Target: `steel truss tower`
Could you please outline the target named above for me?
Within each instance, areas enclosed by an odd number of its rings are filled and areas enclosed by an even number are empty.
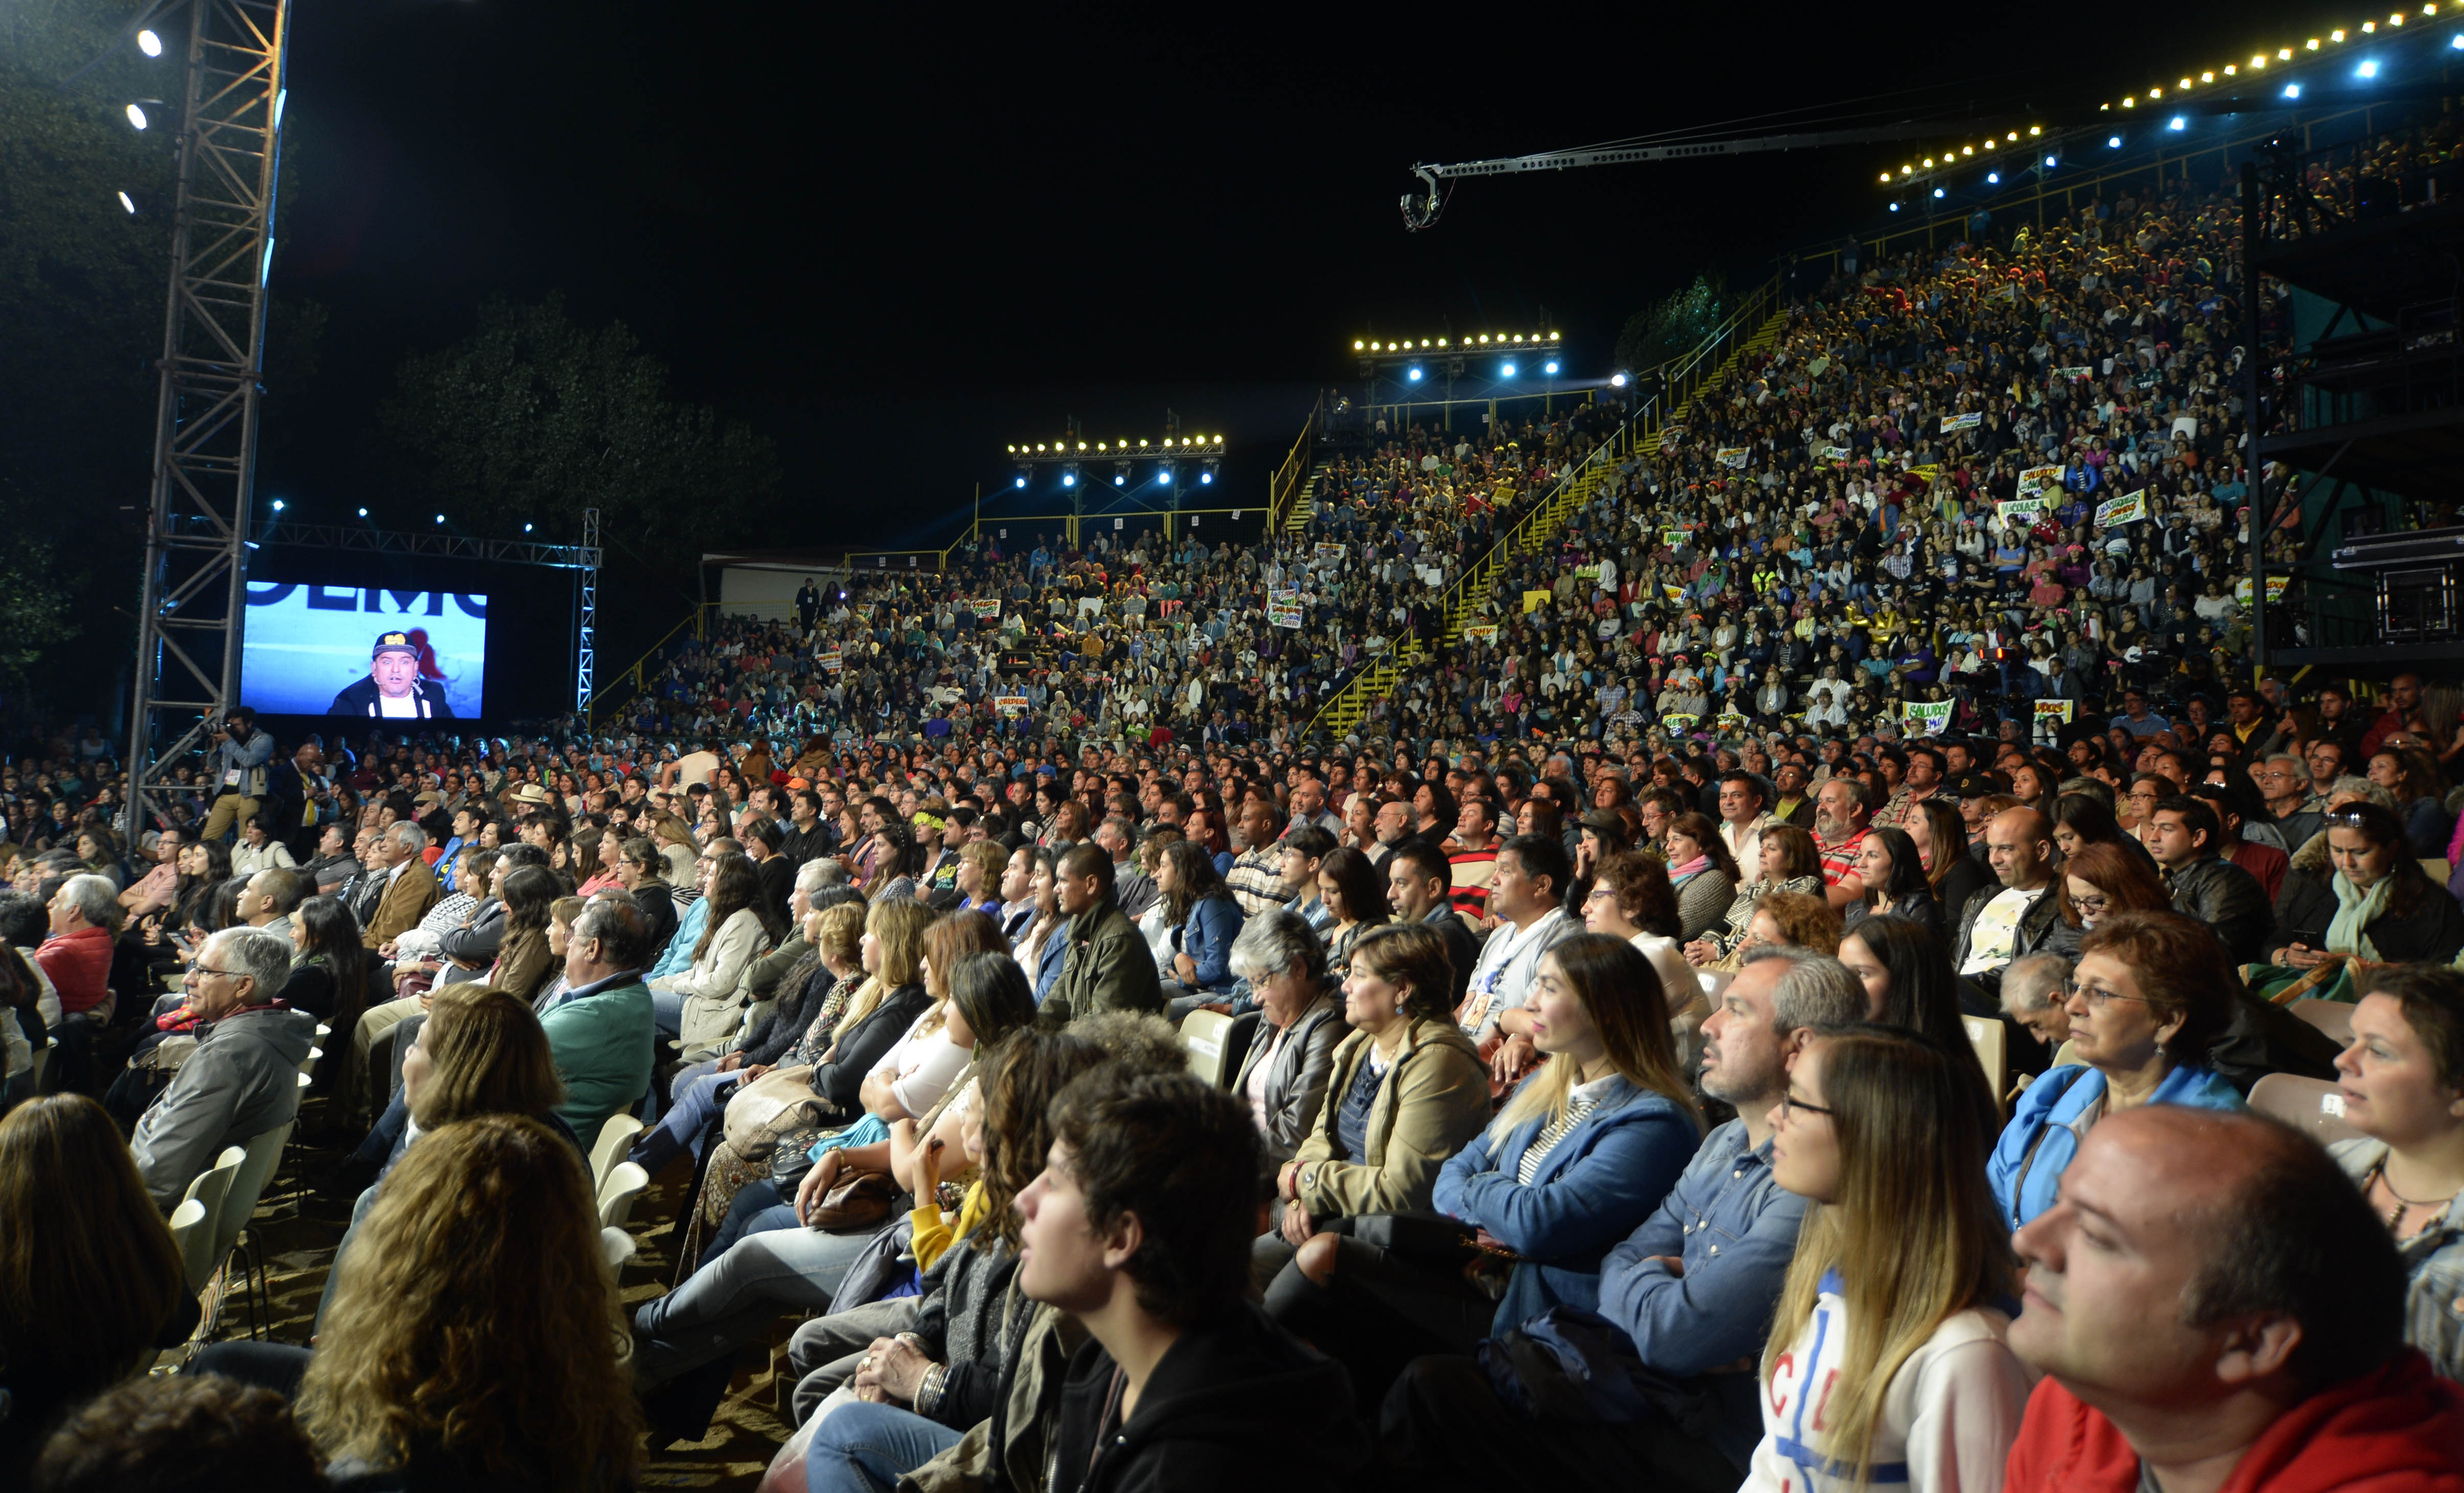
[[[259,388],[291,0],[187,0],[189,22],[165,330],[162,359],[128,757],[132,779],[125,827],[132,837],[144,826],[154,800],[176,789],[170,775],[236,700],[256,446]]]

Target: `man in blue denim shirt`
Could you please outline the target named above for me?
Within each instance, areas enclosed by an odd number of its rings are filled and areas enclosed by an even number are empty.
[[[1700,1087],[1736,1109],[1739,1117],[1712,1131],[1657,1212],[1603,1262],[1599,1315],[1630,1340],[1641,1364],[1631,1385],[1646,1408],[1627,1421],[1584,1418],[1552,1400],[1546,1422],[1507,1404],[1492,1386],[1491,1372],[1509,1370],[1508,1355],[1485,1348],[1484,1361],[1429,1356],[1413,1362],[1387,1397],[1381,1414],[1380,1453],[1389,1464],[1417,1473],[1423,1487],[1560,1493],[1573,1486],[1625,1486],[1645,1467],[1653,1488],[1682,1493],[1731,1493],[1761,1433],[1754,1371],[1793,1254],[1806,1203],[1776,1186],[1770,1172],[1771,1112],[1785,1088],[1787,1059],[1807,1028],[1852,1023],[1865,1015],[1857,983],[1832,961],[1799,949],[1757,951],[1723,993],[1721,1007],[1705,1022]]]

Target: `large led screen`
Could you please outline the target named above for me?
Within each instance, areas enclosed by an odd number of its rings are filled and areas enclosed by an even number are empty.
[[[475,719],[483,715],[488,601],[486,595],[311,584],[251,583],[248,587],[242,666],[242,700],[263,714],[401,720]]]

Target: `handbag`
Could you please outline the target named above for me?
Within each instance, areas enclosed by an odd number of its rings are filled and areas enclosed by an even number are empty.
[[[885,1174],[864,1172],[847,1175],[835,1182],[807,1219],[809,1228],[839,1232],[878,1225],[890,1217],[895,1202],[905,1195],[893,1178]]]
[[[811,1089],[812,1065],[776,1068],[738,1087],[728,1100],[724,1114],[724,1138],[731,1149],[749,1161],[768,1156],[784,1134],[818,1124],[825,1113],[824,1102]]]

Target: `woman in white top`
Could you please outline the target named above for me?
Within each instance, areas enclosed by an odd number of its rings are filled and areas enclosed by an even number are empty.
[[[279,826],[275,817],[269,811],[260,811],[244,821],[239,841],[233,845],[231,854],[232,874],[236,877],[250,877],[264,869],[293,867],[297,864],[286,845],[278,838]]]
[[[1985,1175],[1985,1138],[1976,1125],[1968,1076],[1939,1048],[1912,1032],[1865,1024],[1811,1040],[1793,1062],[1782,1102],[1773,1110],[1772,1180],[1811,1201],[1762,1363],[1764,1437],[1750,1460],[1743,1493],[1840,1493],[1897,1485],[1918,1493],[1996,1491],[2032,1387],[2030,1373],[2005,1345],[2015,1265]]]

